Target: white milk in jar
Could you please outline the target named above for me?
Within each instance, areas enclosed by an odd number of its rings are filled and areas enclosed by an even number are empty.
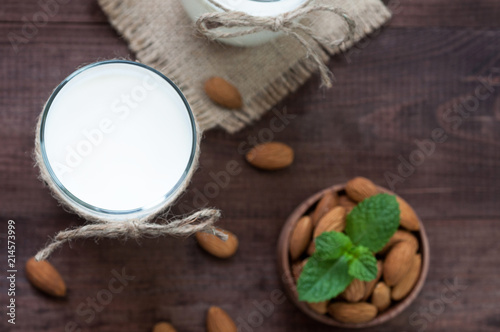
[[[214,0],[219,4],[231,11],[241,11],[253,16],[275,16],[295,10],[309,0]],[[253,34],[224,39],[220,39],[220,41],[231,45],[240,46],[255,46],[269,41],[280,35],[280,33],[268,31],[262,31]],[[194,22],[199,16],[205,13],[223,11],[206,0],[181,0],[188,14]]]
[[[180,91],[171,81],[156,70],[134,62],[114,60],[92,64],[77,71],[65,80],[54,92],[47,103],[42,116],[39,136],[44,165],[57,188],[58,193],[68,202],[88,214],[106,220],[130,220],[144,217],[170,200],[184,182],[186,176],[192,166],[196,150],[196,127],[189,105]]]

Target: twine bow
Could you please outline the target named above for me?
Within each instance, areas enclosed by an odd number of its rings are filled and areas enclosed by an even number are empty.
[[[100,217],[90,213],[62,194],[46,167],[42,151],[41,135],[42,121],[43,116],[40,116],[36,127],[35,140],[34,160],[40,171],[40,178],[50,189],[53,195],[67,211],[75,213],[88,222],[88,224],[78,227],[61,231],[42,249],[34,257],[38,261],[47,259],[56,249],[73,240],[94,238],[96,241],[104,238],[128,240],[126,239],[154,238],[162,236],[185,237],[192,235],[197,232],[205,232],[210,233],[226,241],[228,236],[214,227],[215,222],[221,217],[220,211],[216,209],[206,208],[176,219],[168,220],[169,216],[167,212],[179,196],[186,190],[197,167],[199,157],[202,132],[195,121],[196,131],[201,134],[196,135],[196,147],[192,165],[185,177],[183,183],[173,195],[170,200],[158,207],[148,215],[132,220],[115,221],[106,217]]]
[[[47,259],[55,250],[64,244],[72,240],[93,238],[98,239],[102,238],[121,239],[139,239],[143,237],[153,238],[166,235],[183,237],[191,235],[197,232],[203,232],[212,233],[223,240],[227,240],[227,235],[212,226],[220,217],[220,211],[215,209],[203,209],[192,214],[184,218],[167,222],[163,224],[158,224],[149,222],[131,221],[123,221],[109,222],[97,224],[90,224],[80,227],[59,232],[53,239],[51,243],[41,250],[35,255],[35,259],[38,261]]]
[[[232,11],[222,6],[213,0],[207,0],[216,7],[223,10],[223,12],[206,13],[200,16],[196,23],[196,27],[199,32],[211,40],[230,38],[253,34],[261,31],[282,32],[297,39],[312,59],[319,69],[323,85],[327,87],[331,87],[331,73],[328,68],[322,60],[320,55],[303,35],[310,37],[313,41],[320,45],[326,45],[332,47],[337,46],[349,39],[354,35],[356,24],[343,9],[328,5],[314,5],[307,3],[293,11],[278,15],[273,17],[269,16],[262,17],[254,16],[238,11]],[[342,18],[348,26],[349,30],[348,34],[342,39],[333,41],[329,39],[317,35],[310,26],[305,25],[299,20],[307,15],[315,12],[330,12]],[[219,28],[239,28],[241,29],[223,30]]]

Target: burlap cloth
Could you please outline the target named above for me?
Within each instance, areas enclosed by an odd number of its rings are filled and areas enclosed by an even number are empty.
[[[138,60],[161,71],[181,88],[191,106],[201,128],[205,130],[219,126],[231,133],[236,131],[260,117],[282,99],[302,85],[317,69],[297,40],[284,36],[262,46],[247,48],[234,47],[211,42],[196,35],[191,21],[185,12],[179,0],[98,0],[112,24],[123,37],[128,41],[130,49],[135,52]],[[322,56],[325,62],[332,55],[343,51],[381,26],[390,18],[391,14],[380,0],[318,0],[319,3],[328,3],[344,9],[357,24],[355,33],[349,42],[334,48],[317,44],[313,46]],[[203,83],[211,76],[220,76],[232,83],[238,88],[244,98],[244,108],[238,111],[230,111],[219,107],[209,100],[203,90]],[[343,21],[330,13],[317,13],[308,18],[318,35],[335,40],[343,39],[348,29]]]

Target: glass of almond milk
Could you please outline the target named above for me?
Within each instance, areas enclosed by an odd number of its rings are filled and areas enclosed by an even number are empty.
[[[38,138],[44,167],[55,185],[57,196],[80,212],[105,221],[141,219],[156,212],[173,199],[186,180],[187,175],[193,166],[197,145],[197,136],[195,120],[185,97],[173,82],[156,70],[136,62],[116,60],[95,63],[79,69],[64,80],[54,91],[43,110]]]
[[[227,9],[233,11],[240,11],[252,16],[267,17],[273,17],[295,10],[310,0],[213,0],[218,4]],[[254,46],[262,44],[272,40],[282,34],[279,32],[263,31],[252,34],[230,38],[219,39],[221,42],[235,46]],[[181,0],[186,11],[194,22],[204,13],[222,12],[222,9],[218,8],[206,0]],[[241,29],[239,28],[229,28],[232,29]],[[228,30],[227,28],[220,28]]]

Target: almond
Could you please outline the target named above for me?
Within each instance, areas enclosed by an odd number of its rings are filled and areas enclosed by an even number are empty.
[[[391,289],[383,282],[379,282],[374,289],[371,300],[372,304],[377,307],[378,312],[382,312],[384,311],[390,306],[391,302]]]
[[[234,322],[228,314],[222,309],[218,307],[211,306],[208,311],[206,323],[207,331],[210,332],[237,332],[237,328]]]
[[[356,202],[352,201],[348,196],[343,195],[339,197],[339,202],[338,204],[346,209],[346,214],[349,214],[356,205]]]
[[[64,281],[59,273],[49,262],[44,260],[37,262],[33,256],[26,262],[25,270],[27,278],[34,287],[49,295],[56,297],[65,297],[67,289]]]
[[[411,267],[413,263],[413,257],[415,254],[415,247],[409,242],[404,241],[396,244],[388,253],[384,262],[383,272],[384,280],[388,286],[394,286],[407,274]]]
[[[297,282],[299,278],[301,273],[302,273],[303,269],[306,264],[308,260],[309,259],[306,259],[301,262],[296,263],[292,265],[292,274],[296,282]]]
[[[329,301],[322,301],[324,302],[314,303],[307,303],[308,306],[314,311],[319,314],[323,315],[327,313],[328,309],[328,305]]]
[[[410,243],[415,247],[415,251],[418,251],[419,247],[419,243],[417,239],[414,235],[409,232],[402,230],[397,230],[394,235],[390,238],[388,242],[380,252],[381,253],[385,253],[397,243],[404,241],[406,241]]]
[[[292,260],[298,259],[303,252],[307,249],[310,243],[312,235],[313,227],[312,219],[308,216],[303,216],[297,223],[292,233],[290,240],[290,255]]]
[[[228,258],[234,255],[238,248],[238,240],[236,236],[232,233],[225,230],[217,229],[227,235],[228,239],[224,241],[217,237],[216,235],[204,232],[197,232],[195,236],[200,246],[208,252],[213,255],[220,258]]]
[[[331,210],[321,218],[316,227],[314,231],[314,239],[320,235],[324,232],[328,232],[333,231],[342,232],[345,228],[345,209],[339,205]]]
[[[365,302],[355,303],[336,302],[329,305],[328,310],[329,314],[336,320],[343,323],[360,323],[367,322],[372,320],[376,317],[377,313],[377,308],[373,305]]]
[[[377,275],[375,279],[371,281],[367,282],[365,282],[365,293],[362,300],[365,301],[369,298],[373,291],[376,285],[380,279],[382,275],[383,268],[383,264],[381,260],[377,260]]]
[[[329,211],[338,204],[338,196],[336,193],[332,192],[326,192],[318,203],[314,211],[311,216],[312,221],[314,225],[315,226],[316,226],[320,219]]]
[[[396,197],[397,200],[399,204],[401,214],[400,221],[401,226],[411,231],[416,231],[420,229],[420,225],[419,220],[414,210],[413,209],[406,201],[399,197]]]
[[[294,152],[292,148],[287,145],[283,143],[277,142],[270,142],[268,143],[260,144],[251,149],[246,155],[246,159],[249,163],[255,167],[266,170],[277,170],[285,168],[289,166],[293,163],[294,157]]]
[[[354,302],[358,302],[364,297],[365,293],[365,283],[362,281],[358,279],[354,279],[344,291],[341,295],[346,301],[354,303]]]
[[[163,322],[158,322],[153,328],[153,332],[177,332],[175,328],[169,323]]]
[[[310,256],[312,256],[314,253],[316,248],[315,246],[315,242],[313,241],[312,240],[307,250],[307,254]]]
[[[372,181],[363,177],[357,177],[347,182],[345,190],[348,196],[353,200],[357,202],[360,202],[367,198],[377,194],[378,192],[377,188]]]
[[[241,109],[243,105],[242,97],[240,93],[236,87],[228,82],[224,79],[220,77],[212,77],[206,81],[204,86],[205,92],[210,99],[217,104],[223,107],[230,109]]]
[[[397,301],[401,300],[407,296],[411,291],[413,289],[419,278],[421,269],[422,262],[422,258],[420,254],[414,255],[412,266],[407,274],[393,287],[392,291],[391,296],[393,300]]]

